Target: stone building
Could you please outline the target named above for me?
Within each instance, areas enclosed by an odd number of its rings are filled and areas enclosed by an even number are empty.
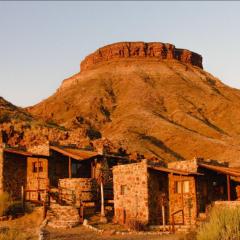
[[[198,213],[205,213],[209,205],[216,201],[234,201],[240,199],[240,194],[239,190],[240,184],[240,170],[235,168],[230,168],[227,163],[220,163],[214,160],[208,160],[200,158],[196,158],[189,160],[169,163],[168,167],[184,171],[190,171],[201,174],[196,178],[197,210]]]
[[[108,174],[109,180],[104,189],[105,193],[105,200],[112,200],[113,198],[112,169],[114,165],[127,163],[130,161],[126,158],[121,156],[110,154],[84,150],[71,147],[50,146],[50,154],[48,168],[48,175],[50,186],[58,188],[61,192],[63,199],[67,201],[67,195],[71,192],[75,194],[76,200],[78,204],[80,199],[82,200],[95,201],[96,199],[97,185],[97,181],[102,164],[105,162],[107,163],[109,173]]]
[[[157,225],[170,224],[172,214],[174,214],[176,224],[193,224],[196,217],[197,211],[195,185],[195,179],[198,174],[190,172],[149,165],[146,160],[139,163],[135,163],[126,165],[116,166],[113,169],[114,195],[115,220],[120,223],[126,223],[130,220],[136,220],[144,224]],[[181,190],[183,187],[183,193]],[[183,210],[180,213],[179,210]]]
[[[5,192],[9,193],[13,199],[17,199],[21,198],[21,191],[22,187],[31,189],[33,186],[39,189],[44,188],[47,183],[45,182],[46,178],[46,173],[42,170],[47,164],[47,157],[42,155],[35,154],[22,150],[10,148],[3,146],[0,149],[0,193]]]
[[[200,161],[196,160],[176,162],[169,164],[168,168],[156,166],[152,165],[145,160],[139,163],[117,166],[113,167],[114,199],[115,220],[120,223],[126,223],[131,220],[139,221],[144,224],[157,225],[170,224],[174,223],[178,225],[182,224],[187,225],[192,225],[196,223],[197,219],[201,213],[205,212],[208,205],[220,200],[237,200],[235,188],[238,184],[240,174],[239,170],[227,167],[222,165],[218,166]]]
[[[74,147],[52,146],[47,142],[46,144],[32,147],[27,150],[22,150],[10,148],[5,146],[0,148],[0,192],[8,191],[15,200],[21,197],[21,188],[24,187],[26,200],[36,201],[43,200],[45,193],[49,190],[61,195],[60,197],[67,202],[69,202],[70,194],[79,204],[80,198],[91,201],[96,200],[97,180],[99,172],[104,161],[107,162],[107,166],[109,167],[109,183],[105,185],[106,196],[106,200],[113,199],[112,175],[111,170],[112,166],[128,162],[127,158],[119,156],[107,154],[101,154],[97,152],[78,149]]]

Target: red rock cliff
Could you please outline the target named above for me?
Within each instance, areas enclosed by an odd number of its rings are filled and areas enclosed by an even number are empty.
[[[154,58],[159,60],[168,59],[175,59],[180,61],[184,63],[190,64],[198,67],[203,68],[202,63],[202,56],[198,54],[185,49],[177,49],[174,45],[157,42],[146,43],[142,42],[121,42],[119,43],[115,43],[101,48],[96,51],[88,56],[82,61],[80,65],[81,71],[83,71],[91,68],[98,63],[125,58],[139,59]]]

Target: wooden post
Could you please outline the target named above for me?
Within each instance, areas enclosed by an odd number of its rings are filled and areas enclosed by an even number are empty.
[[[184,202],[183,189],[183,184],[182,175],[180,175],[181,189],[181,197],[182,205],[182,209],[184,209]]]
[[[39,170],[39,166],[40,166],[39,162],[39,158],[37,158],[37,195],[38,201],[41,201],[41,195],[39,189],[40,191],[40,183]]]
[[[45,201],[43,201],[43,220],[46,218],[47,214],[47,205]]]
[[[231,190],[230,181],[230,177],[231,176],[227,175],[227,189],[228,201],[231,201]]]
[[[24,186],[21,186],[21,202],[23,211],[25,211],[25,199]]]
[[[165,231],[166,220],[165,219],[165,208],[163,203],[162,206],[162,213],[163,225]]]
[[[72,164],[71,157],[69,157],[69,158],[69,178],[72,178],[72,165],[71,162]]]

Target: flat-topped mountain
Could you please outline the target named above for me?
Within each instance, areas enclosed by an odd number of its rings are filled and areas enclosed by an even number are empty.
[[[187,50],[176,49],[174,45],[160,43],[124,42],[106,46],[89,55],[81,62],[81,71],[68,79],[64,80],[58,91],[44,101],[27,109],[31,114],[46,119],[50,119],[67,128],[76,129],[89,128],[96,137],[104,136],[115,143],[126,147],[131,151],[139,151],[145,154],[154,155],[161,159],[169,161],[192,158],[198,156],[238,163],[240,155],[240,111],[240,91],[227,86],[218,79],[202,69],[202,59],[200,55]]]
[[[123,59],[128,59],[130,58],[136,60],[141,60],[145,61],[150,59],[158,61],[166,59],[170,60],[173,59],[202,68],[202,57],[198,54],[185,49],[177,49],[174,45],[157,42],[146,43],[144,42],[123,42],[119,43],[116,43],[103,47],[99,49],[95,52],[86,57],[81,63],[81,71],[87,70],[92,68],[99,64],[111,61]]]

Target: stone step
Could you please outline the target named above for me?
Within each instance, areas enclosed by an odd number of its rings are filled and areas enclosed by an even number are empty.
[[[52,204],[54,205],[50,205],[48,212],[47,210],[47,215],[48,225],[54,228],[68,228],[73,227],[79,224],[80,224],[80,218],[79,214],[78,209],[72,206],[62,206],[58,204]]]

